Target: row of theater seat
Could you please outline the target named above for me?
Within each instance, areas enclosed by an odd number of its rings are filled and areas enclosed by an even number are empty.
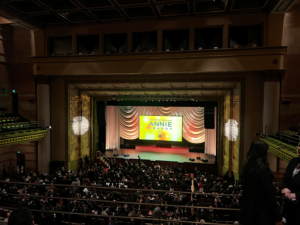
[[[31,126],[30,122],[23,122],[19,123],[13,123],[9,124],[11,123],[0,124],[0,131],[7,131],[21,129],[25,129],[30,127]]]
[[[10,131],[12,130],[27,129],[32,126],[30,122],[25,118],[23,118],[20,114],[16,113],[12,113],[8,111],[0,111],[0,132]]]
[[[9,123],[22,121],[23,119],[19,117],[0,117],[0,124],[3,123]]]

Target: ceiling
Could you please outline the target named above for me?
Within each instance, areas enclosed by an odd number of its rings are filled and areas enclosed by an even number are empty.
[[[13,21],[17,19],[23,21],[23,25],[28,26],[28,28],[35,27],[39,28],[51,26],[102,23],[120,22],[122,21],[151,20],[168,18],[191,17],[199,15],[246,12],[269,12],[282,1],[292,3],[296,0],[285,1],[283,0],[0,0],[0,15]]]
[[[130,100],[143,99],[182,99],[196,97],[194,98],[213,96],[221,96],[225,95],[228,91],[233,90],[238,91],[240,88],[240,83],[232,81],[233,82],[174,82],[152,83],[79,83],[71,85],[71,91],[79,91],[83,94],[87,94],[92,97],[118,99],[126,99]]]

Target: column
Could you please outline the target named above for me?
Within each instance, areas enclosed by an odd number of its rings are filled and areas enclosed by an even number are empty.
[[[194,50],[195,36],[195,31],[194,27],[190,27],[189,30],[189,50]]]
[[[37,81],[37,102],[38,120],[40,124],[40,126],[51,126],[50,121],[50,79],[48,78],[38,78]],[[50,137],[51,133],[49,129],[47,135],[43,140],[39,141],[38,142],[38,171],[42,173],[46,173],[49,172],[50,160],[51,155],[50,154]]]
[[[133,52],[132,50],[133,46],[132,48],[133,43],[132,36],[133,35],[131,31],[130,30],[127,34],[127,47],[128,45],[127,53],[132,53]]]
[[[228,24],[224,24],[223,29],[223,36],[222,34],[223,38],[222,43],[222,48],[227,48],[231,47],[227,44],[229,44],[229,28]]]
[[[268,32],[266,36],[268,37],[267,42],[268,40],[267,46],[271,47],[272,46],[282,46],[283,27],[284,19],[284,13],[280,14],[271,14],[268,16],[268,20],[267,31]]]
[[[159,52],[163,51],[163,33],[162,29],[158,29],[157,33],[158,37],[157,42],[157,51]]]
[[[75,55],[77,54],[77,36],[74,34],[72,34],[72,54]]]
[[[280,88],[281,78],[284,74],[286,70],[267,70],[269,71],[265,71],[264,78],[264,92],[263,125],[263,132],[266,134],[273,134],[273,133],[278,131],[279,130],[280,100]]]

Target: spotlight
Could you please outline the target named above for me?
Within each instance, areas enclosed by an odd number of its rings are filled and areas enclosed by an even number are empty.
[[[193,158],[189,158],[190,161],[195,161],[195,159]]]
[[[203,162],[208,162],[208,160],[206,159],[202,159]]]
[[[129,157],[130,155],[129,154],[125,154],[124,157]]]
[[[113,156],[117,156],[119,155],[115,153],[114,155],[113,153]]]

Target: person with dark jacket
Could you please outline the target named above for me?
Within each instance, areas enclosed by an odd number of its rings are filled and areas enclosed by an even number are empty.
[[[283,212],[286,218],[287,225],[300,224],[300,219],[299,215],[300,209],[300,147],[298,147],[298,157],[292,159],[289,163],[283,177],[282,182],[282,188],[283,188],[282,192],[285,197],[286,197]]]
[[[136,190],[135,192],[131,192],[131,193],[128,200],[131,202],[136,202],[137,200],[137,195]]]
[[[246,160],[243,171],[244,176],[243,185],[244,189],[243,193],[241,213],[241,223],[244,225],[282,225],[282,218],[275,196],[275,190],[273,185],[273,181],[274,177],[268,165],[267,156],[269,148],[268,144],[262,141],[257,141],[251,143],[249,150],[247,153]]]
[[[8,220],[8,225],[30,225],[34,224],[33,221],[33,219],[31,211],[26,207],[20,207],[18,208],[12,212]]]
[[[55,209],[51,206],[50,205],[49,210],[50,212],[47,212],[45,216],[45,221],[47,225],[51,225],[55,224],[55,216],[53,212],[52,211]]]

